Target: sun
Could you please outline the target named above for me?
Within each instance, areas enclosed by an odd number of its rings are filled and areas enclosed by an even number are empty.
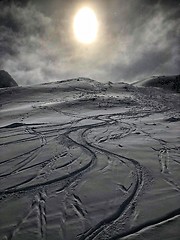
[[[73,27],[74,32],[76,39],[80,42],[85,44],[89,44],[93,43],[96,39],[97,37],[98,27],[98,23],[97,18],[95,13],[91,8],[87,7],[83,7],[77,12],[74,18]]]

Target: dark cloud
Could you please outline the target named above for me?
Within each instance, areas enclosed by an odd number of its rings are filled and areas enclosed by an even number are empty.
[[[135,81],[142,78],[157,74],[178,74],[180,59],[179,43],[180,29],[180,6],[179,1],[173,0],[146,1],[140,0],[93,0],[85,1],[75,0],[61,1],[55,0],[49,1],[45,0],[33,1],[13,1],[0,1],[0,68],[5,69],[17,80],[18,84],[31,84],[81,76],[93,78],[102,81]],[[75,41],[72,31],[72,23],[74,14],[82,4],[91,6],[96,10],[100,25],[100,30],[97,41],[94,45],[84,46]]]

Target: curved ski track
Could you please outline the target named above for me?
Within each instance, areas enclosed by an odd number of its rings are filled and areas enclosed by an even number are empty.
[[[1,133],[5,132],[6,136],[2,137],[0,146],[7,147],[17,146],[22,144],[30,147],[12,157],[5,159],[0,162],[0,166],[4,169],[0,174],[0,187],[1,202],[13,197],[19,197],[28,195],[33,196],[31,205],[26,213],[23,217],[6,235],[8,240],[13,239],[21,230],[25,221],[27,221],[33,210],[37,209],[38,232],[41,239],[47,239],[47,222],[48,214],[46,208],[46,201],[56,194],[57,196],[63,192],[70,192],[70,198],[74,199],[73,209],[82,221],[88,214],[79,196],[76,195],[76,189],[82,178],[86,178],[87,173],[96,172],[96,167],[98,163],[98,153],[99,153],[113,160],[114,158],[125,165],[133,174],[134,181],[125,194],[117,206],[110,214],[103,218],[96,224],[89,227],[83,232],[76,235],[74,239],[82,240],[103,239],[114,240],[134,233],[153,225],[172,218],[180,214],[180,210],[178,209],[163,216],[158,219],[146,222],[136,227],[127,230],[119,224],[127,220],[127,215],[130,219],[134,208],[143,191],[146,191],[147,182],[149,181],[148,170],[138,162],[138,159],[133,159],[116,153],[105,148],[103,143],[107,141],[109,136],[100,138],[99,140],[90,141],[88,137],[90,132],[95,134],[98,129],[103,127],[109,129],[117,124],[122,131],[120,135],[115,134],[110,138],[125,138],[135,130],[137,125],[125,123],[128,117],[117,113],[115,114],[100,115],[92,117],[85,117],[73,122],[62,124],[37,125],[19,126],[15,129],[16,134],[13,135],[13,141],[8,136],[15,131],[10,128],[5,128],[1,129]],[[46,159],[43,153],[44,151],[52,151]],[[83,124],[83,120],[90,120],[95,122]],[[12,179],[21,179],[22,176],[22,180],[17,182],[9,181]],[[73,155],[74,149],[76,149],[81,153]],[[5,181],[10,182],[6,187],[2,187]],[[37,142],[36,147],[32,144],[35,140]],[[52,150],[54,144],[56,149]],[[9,166],[6,170],[5,165]],[[149,113],[144,114],[146,117]],[[76,138],[72,137],[77,134]],[[134,117],[138,118],[138,115]],[[108,131],[104,131],[104,134]]]

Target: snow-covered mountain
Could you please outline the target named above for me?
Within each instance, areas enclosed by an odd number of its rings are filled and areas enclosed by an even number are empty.
[[[141,80],[132,84],[135,86],[152,87],[156,87],[165,89],[166,90],[172,91],[180,93],[180,75],[175,75],[171,76],[153,76],[152,78],[148,78],[144,80]]]

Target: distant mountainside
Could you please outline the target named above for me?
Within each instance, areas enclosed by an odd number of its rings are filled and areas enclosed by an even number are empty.
[[[0,70],[0,88],[13,87],[18,86],[18,85],[14,79],[13,79],[9,73],[3,70]]]
[[[172,76],[154,76],[151,78],[135,82],[136,83],[133,83],[134,86],[151,87],[156,87],[161,88],[172,91],[180,93],[180,75],[174,75]]]

